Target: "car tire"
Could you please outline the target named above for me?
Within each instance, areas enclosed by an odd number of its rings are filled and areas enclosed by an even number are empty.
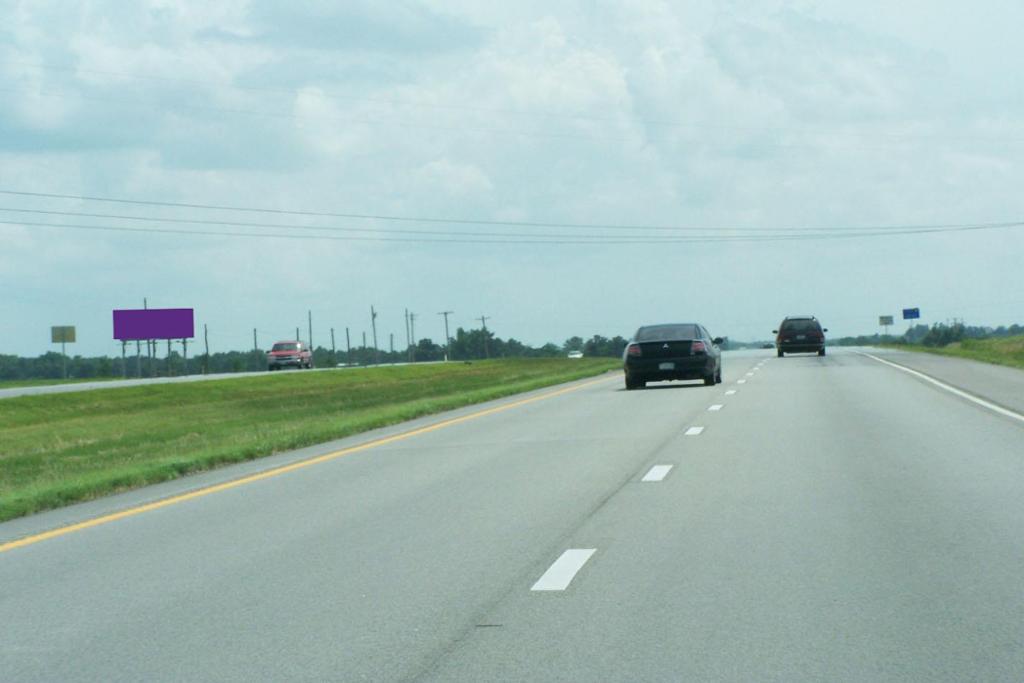
[[[721,384],[723,380],[722,379],[722,375],[720,367],[715,376],[715,383],[717,384]]]
[[[819,349],[818,354],[820,356],[825,356],[826,354],[826,352],[824,348],[820,348],[822,349]]]
[[[716,377],[714,373],[713,374],[705,376],[703,379],[705,386],[714,386],[716,383]]]
[[[777,357],[781,358],[784,357],[784,352],[780,349],[778,349],[777,352]]]

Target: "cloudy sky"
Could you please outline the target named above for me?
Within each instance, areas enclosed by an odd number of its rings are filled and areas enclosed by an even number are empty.
[[[111,336],[112,308],[195,307],[197,326],[208,325],[211,350],[247,349],[257,327],[261,346],[292,336],[312,309],[315,343],[329,346],[329,327],[359,338],[375,305],[382,339],[405,340],[404,308],[418,313],[416,336],[443,339],[442,310],[453,310],[452,326],[477,327],[482,314],[497,334],[535,344],[597,334],[626,336],[643,323],[694,320],[736,340],[766,339],[784,314],[815,313],[835,335],[873,333],[880,315],[919,305],[925,323],[961,318],[972,324],[1024,323],[1024,227],[995,225],[1024,221],[1024,42],[1024,5],[1014,0],[963,3],[926,1],[708,2],[393,1],[247,2],[0,0],[0,353],[35,355],[49,349],[50,325],[77,325],[80,354],[120,353]]]

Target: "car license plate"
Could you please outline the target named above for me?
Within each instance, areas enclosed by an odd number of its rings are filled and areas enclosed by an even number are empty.
[[[659,364],[659,369],[662,370],[670,370],[674,369],[674,363],[672,362],[664,362]]]
[[[806,335],[797,335],[796,338],[798,340],[802,340],[806,339]]]

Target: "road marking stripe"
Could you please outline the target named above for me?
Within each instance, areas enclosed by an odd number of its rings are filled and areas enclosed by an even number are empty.
[[[922,379],[939,388],[1006,417],[1019,421],[1024,422],[1024,415],[975,396],[923,373],[864,352],[857,352],[874,360]]]
[[[652,466],[645,476],[640,480],[643,482],[658,482],[662,481],[673,467],[670,463],[669,465],[658,465]]]
[[[694,426],[687,429],[685,433],[686,436],[695,436],[701,434],[705,428],[702,426]]]
[[[737,393],[736,390],[730,389],[725,392],[725,395],[734,395]]]
[[[737,381],[737,384],[745,384],[746,382],[746,380],[745,379],[741,379]]]
[[[752,377],[754,373],[752,372],[747,372],[746,375],[748,377]]]
[[[531,591],[561,591],[567,588],[575,576],[595,552],[597,549],[568,549],[556,560],[531,588]]]
[[[723,404],[714,404],[710,406],[709,405],[708,411],[714,412],[719,411],[723,408]]]
[[[482,410],[390,436],[377,439],[368,442],[225,482],[98,517],[81,522],[35,534],[0,544],[0,553],[94,527],[205,496],[239,487],[340,458],[348,455],[397,442],[469,421],[565,394],[611,380],[607,377]]]

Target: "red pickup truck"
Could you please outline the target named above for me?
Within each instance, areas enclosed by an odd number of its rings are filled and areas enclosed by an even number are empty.
[[[306,344],[300,341],[280,341],[275,343],[267,355],[268,371],[273,371],[285,367],[291,366],[299,368],[313,368],[312,352]]]

